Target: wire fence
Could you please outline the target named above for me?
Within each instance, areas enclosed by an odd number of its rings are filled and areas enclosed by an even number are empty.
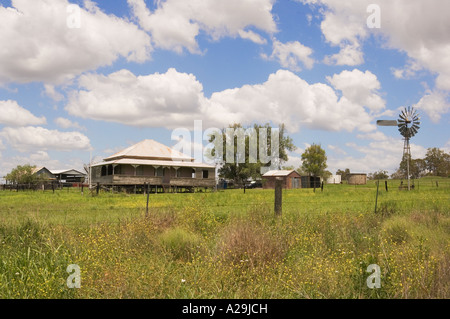
[[[94,198],[91,203],[60,202],[56,199],[56,204],[44,204],[30,207],[18,205],[9,205],[5,208],[0,201],[0,224],[12,218],[17,220],[31,217],[53,223],[67,225],[91,225],[97,223],[109,223],[120,224],[125,220],[166,211],[176,213],[188,209],[191,205],[199,209],[207,209],[214,212],[241,212],[245,213],[262,209],[269,212],[273,212],[275,199],[274,192],[269,190],[260,192],[257,188],[255,194],[259,194],[258,199],[252,198],[252,190],[231,191],[229,190],[202,192],[203,196],[179,197],[174,194],[166,194],[165,198],[157,194],[128,194],[103,190],[97,195],[95,190],[81,187],[69,187],[49,190],[43,189],[40,193],[35,190],[23,190],[23,192],[49,194],[48,198],[52,198],[50,194],[81,194],[84,188],[84,197],[99,198],[98,204]],[[401,207],[390,207],[397,210],[420,209],[439,209],[448,212],[450,208],[450,180],[442,180],[436,181],[421,181],[422,189],[440,191],[429,197],[429,192],[421,192],[419,186],[413,192],[401,191],[396,187],[398,183],[392,184],[388,190],[383,187],[375,188],[372,184],[355,188],[365,191],[362,198],[348,198],[349,194],[331,198],[326,198],[329,194],[334,195],[339,186],[334,185],[323,190],[318,189],[314,197],[311,189],[305,191],[310,193],[305,194],[302,190],[295,190],[283,189],[282,196],[282,211],[291,213],[310,214],[325,212],[333,213],[357,211],[362,212],[376,212],[387,205],[401,205]],[[16,188],[2,188],[3,191],[22,192]],[[124,206],[122,202],[133,203],[133,207]],[[124,197],[131,197],[131,201],[119,199]],[[353,186],[346,189],[352,190]],[[381,182],[378,186],[384,186]],[[228,196],[227,192],[234,196]]]

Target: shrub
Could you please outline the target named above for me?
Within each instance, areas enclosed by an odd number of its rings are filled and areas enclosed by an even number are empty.
[[[231,262],[238,263],[247,262],[254,267],[277,261],[282,260],[285,254],[285,246],[267,230],[261,226],[248,222],[240,222],[231,224],[225,228],[220,239],[218,248],[220,256],[226,260]]]
[[[201,242],[201,238],[197,235],[193,233],[179,227],[169,229],[162,233],[159,237],[161,243],[164,250],[170,254],[174,259],[186,261],[191,259],[195,253],[199,250]]]
[[[405,225],[404,224],[397,221],[392,221],[394,222],[389,223],[386,228],[385,230],[388,237],[393,243],[400,244],[408,241],[410,237],[410,235],[407,230]]]

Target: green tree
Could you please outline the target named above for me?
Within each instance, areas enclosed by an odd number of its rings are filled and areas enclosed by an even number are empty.
[[[36,167],[37,166],[32,166],[28,164],[25,165],[19,165],[4,177],[4,178],[7,182],[15,185],[20,184],[33,184],[39,181],[41,179],[37,176],[33,172]]]
[[[426,169],[430,171],[430,173],[436,176],[441,176],[446,177],[450,175],[450,155],[439,149],[440,148],[428,148],[425,158],[424,158]]]
[[[427,168],[426,167],[426,163],[424,159],[411,159],[409,163],[409,167],[410,177],[416,179],[421,177],[425,175],[426,173]],[[407,168],[406,155],[402,160],[399,167],[397,175],[401,178],[407,178]]]
[[[336,175],[341,175],[341,179],[342,181],[347,180],[347,178],[350,173],[350,169],[348,168],[347,168],[344,170],[339,169],[336,171]]]
[[[227,161],[227,138],[226,129],[221,130],[221,139],[218,139],[211,135],[209,140],[214,146],[210,156],[223,163],[218,172],[220,177],[232,180],[239,185],[244,184],[247,179],[251,178],[255,179],[261,177],[261,168],[275,164],[277,168],[281,168],[283,163],[288,160],[288,151],[292,151],[296,148],[293,143],[292,139],[286,135],[285,125],[281,124],[279,128],[279,156],[275,159],[276,163],[265,163],[261,161],[261,154],[256,158],[251,158],[250,147],[250,143],[256,143],[256,150],[260,150],[260,132],[267,131],[267,155],[272,156],[271,152],[272,148],[271,141],[272,128],[269,124],[261,125],[255,124],[251,127],[244,128],[241,124],[237,123],[228,126],[235,132],[240,128],[244,132],[249,132],[244,136],[245,146],[245,154],[240,154],[239,149],[239,137],[235,134],[233,152],[235,159],[231,162]],[[220,142],[222,142],[222,147],[223,153],[221,158],[217,151]]]
[[[327,157],[324,149],[322,149],[320,145],[314,144],[305,150],[305,151],[301,156],[303,162],[302,165],[302,169],[311,176],[316,177],[321,176],[323,177],[325,173],[325,169],[327,168],[326,160],[327,162]],[[315,187],[315,182],[314,185]]]
[[[388,171],[382,170],[380,170],[369,174],[368,178],[374,180],[381,180],[388,179],[389,175],[388,176]]]

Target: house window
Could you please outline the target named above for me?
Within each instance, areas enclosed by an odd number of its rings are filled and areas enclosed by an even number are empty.
[[[191,177],[194,179],[195,177],[196,179],[196,170],[194,169],[192,169]]]
[[[176,172],[176,177],[181,177],[181,169],[177,169]]]
[[[160,177],[164,176],[163,169],[164,168],[158,167],[155,171],[155,176]]]
[[[118,165],[114,167],[114,174],[116,175],[120,175],[121,173],[121,167],[122,166]]]
[[[136,168],[136,175],[139,176],[143,176],[144,174],[144,166],[139,166],[137,167]]]
[[[207,179],[209,175],[209,171],[207,170],[203,170],[203,178],[206,179]]]
[[[112,165],[108,165],[107,170],[107,175],[112,175],[113,169]]]
[[[106,166],[102,166],[101,169],[101,176],[106,176],[107,174],[107,170]]]

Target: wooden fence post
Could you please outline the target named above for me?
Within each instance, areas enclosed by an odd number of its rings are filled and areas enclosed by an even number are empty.
[[[278,177],[275,181],[275,201],[274,205],[275,213],[276,216],[281,216],[282,210],[282,185],[283,179]]]
[[[148,217],[148,212],[149,200],[150,188],[150,184],[148,184],[147,187],[147,195],[146,208],[146,212],[145,216]],[[144,183],[144,187],[145,189],[145,185]]]
[[[379,179],[376,184],[377,184],[376,200],[375,203],[375,211],[374,211],[376,214],[377,210],[377,201],[378,197],[379,183]]]

